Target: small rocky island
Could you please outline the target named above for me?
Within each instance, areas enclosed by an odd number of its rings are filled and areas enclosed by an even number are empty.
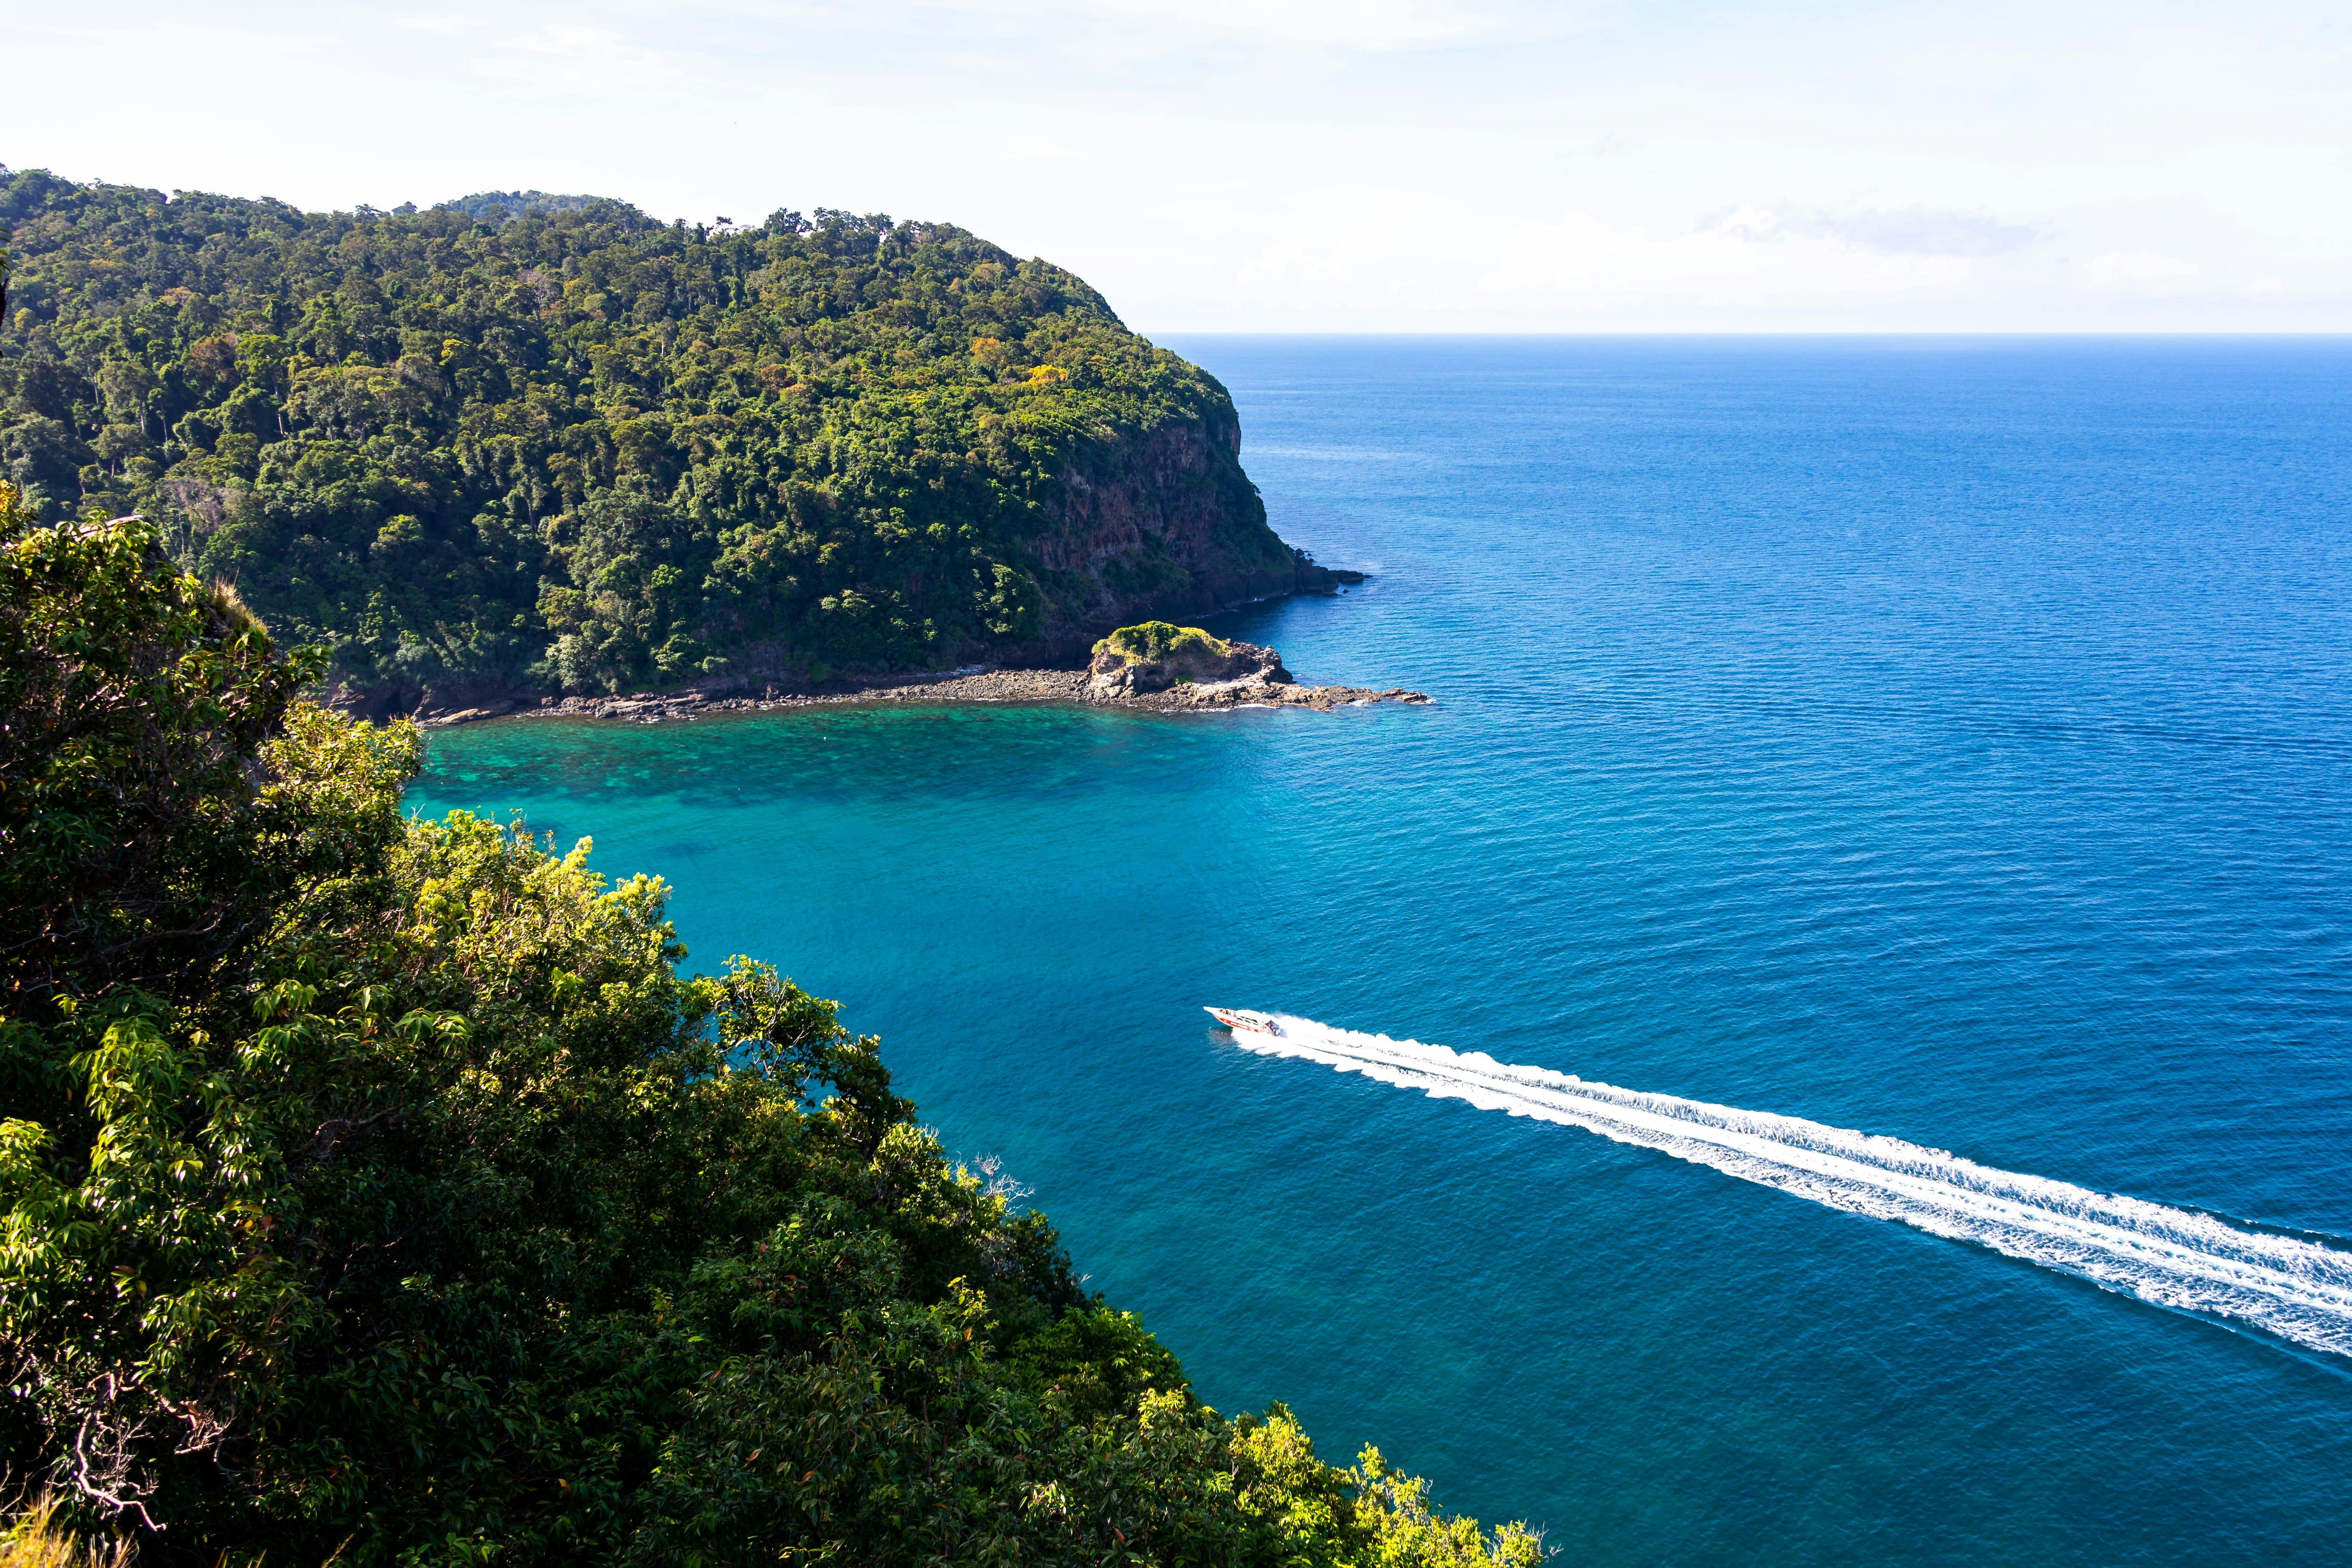
[[[693,690],[618,697],[573,697],[522,706],[469,710],[427,719],[430,727],[510,714],[530,717],[591,717],[652,722],[711,713],[894,702],[1070,702],[1162,711],[1202,711],[1255,706],[1291,706],[1323,710],[1378,702],[1428,703],[1428,695],[1406,689],[1302,685],[1272,648],[1220,638],[1201,628],[1152,621],[1119,628],[1097,643],[1087,669],[963,669],[923,676],[833,683],[827,689],[720,696]]]
[[[1181,627],[1163,621],[1150,621],[1118,629],[1096,644],[1087,682],[1089,700],[1159,709],[1178,710],[1273,704],[1319,708],[1387,700],[1425,704],[1427,695],[1399,689],[1301,686],[1272,648],[1218,638],[1199,627]]]

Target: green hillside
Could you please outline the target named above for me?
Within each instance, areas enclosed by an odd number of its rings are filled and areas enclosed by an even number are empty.
[[[1288,589],[1314,576],[1276,536],[1242,468],[1233,405],[1212,376],[1129,331],[1093,289],[1047,262],[1019,259],[960,228],[822,210],[719,229],[659,223],[622,202],[490,192],[437,210],[311,214],[272,201],[89,184],[0,169],[0,212],[16,263],[0,347],[0,467],[40,518],[144,512],[191,569],[229,582],[280,633],[331,648],[333,679],[379,707],[461,701],[470,694],[755,681],[1079,651],[1110,626]]]

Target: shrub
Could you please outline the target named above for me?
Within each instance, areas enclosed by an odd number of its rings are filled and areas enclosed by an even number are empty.
[[[1222,660],[1232,656],[1232,645],[1198,627],[1181,627],[1164,621],[1150,621],[1119,628],[1094,644],[1094,652],[1099,656],[1108,651],[1130,662],[1164,661],[1191,651]]]

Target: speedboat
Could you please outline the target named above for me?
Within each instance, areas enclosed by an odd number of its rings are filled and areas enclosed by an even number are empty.
[[[1237,1032],[1252,1032],[1279,1037],[1286,1033],[1274,1016],[1248,1009],[1232,1009],[1208,1006],[1203,1009],[1228,1029]]]

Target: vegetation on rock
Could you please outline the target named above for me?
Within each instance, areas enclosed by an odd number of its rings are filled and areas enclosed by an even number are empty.
[[[1127,662],[1169,660],[1189,653],[1218,659],[1229,658],[1234,646],[1199,627],[1179,626],[1166,621],[1149,621],[1118,628],[1093,645],[1096,657],[1111,654]]]
[[[0,1473],[59,1500],[26,1540],[122,1528],[158,1563],[1533,1563],[1536,1540],[1432,1514],[1423,1488],[1368,1450],[1353,1468],[1326,1466],[1285,1410],[1230,1420],[1197,1402],[1175,1360],[1134,1319],[1082,1290],[1047,1222],[942,1156],[866,1038],[770,966],[738,957],[717,975],[684,973],[659,880],[604,881],[587,860],[471,816],[404,821],[398,794],[421,755],[415,728],[361,724],[299,698],[324,655],[286,653],[236,602],[178,570],[148,523],[41,526],[0,490]]]
[[[382,708],[494,691],[599,691],[855,668],[923,668],[1084,642],[1106,617],[1284,591],[1301,573],[1238,464],[1238,420],[1213,378],[1130,332],[1084,281],[948,226],[780,210],[757,226],[662,225],[622,202],[495,192],[428,211],[305,213],[277,202],[94,184],[0,170],[0,215],[16,256],[0,340],[0,468],[43,521],[142,512],[198,575],[229,581],[274,626],[328,649],[330,676]]]
[[[1119,628],[1096,644],[1089,681],[1095,690],[1108,694],[1135,696],[1200,682],[1221,684],[1240,681],[1257,686],[1290,687],[1296,683],[1274,649],[1218,638],[1200,628],[1153,621]]]

